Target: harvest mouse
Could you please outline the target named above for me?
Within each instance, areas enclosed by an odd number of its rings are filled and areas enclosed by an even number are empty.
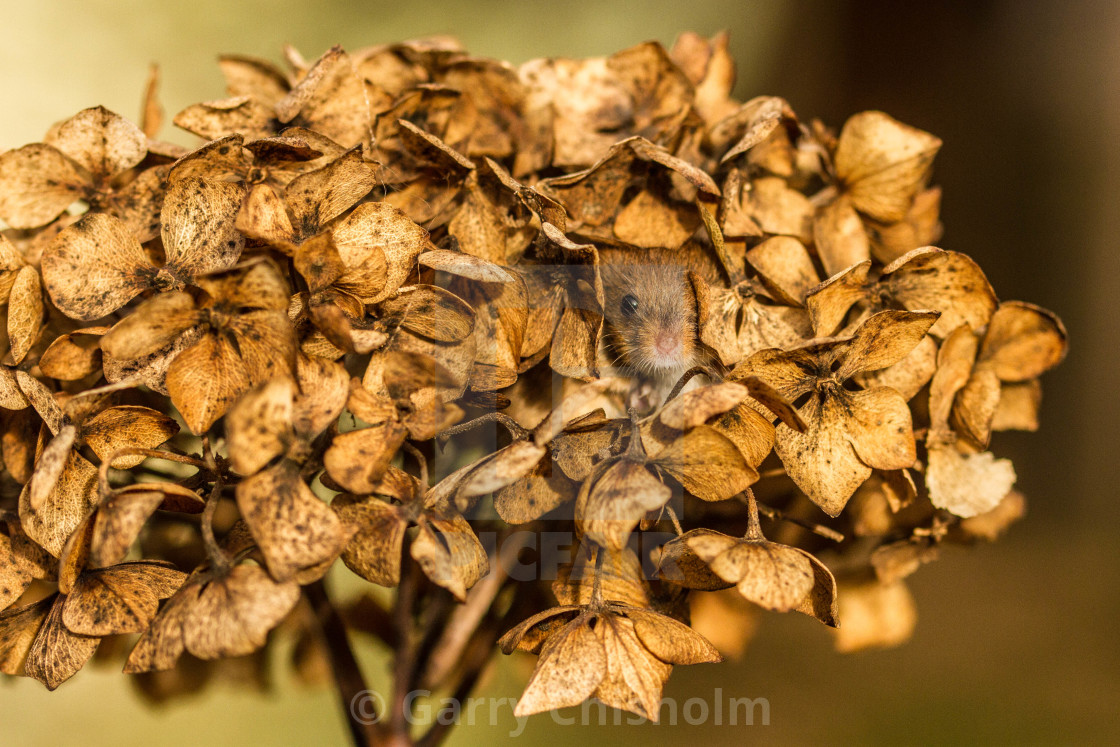
[[[706,362],[707,356],[698,339],[696,296],[688,276],[690,268],[683,254],[670,250],[632,250],[601,249],[599,266],[604,292],[604,319],[603,354],[622,374],[648,383],[663,396],[689,368]]]

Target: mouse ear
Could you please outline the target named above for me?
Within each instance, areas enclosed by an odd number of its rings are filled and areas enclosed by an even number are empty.
[[[696,310],[697,330],[706,323],[709,317],[710,299],[707,282],[696,272],[690,270],[688,273],[688,279],[693,290],[696,306]]]

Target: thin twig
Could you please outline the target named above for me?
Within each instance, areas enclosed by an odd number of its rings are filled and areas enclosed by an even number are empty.
[[[670,505],[666,505],[665,509],[671,521],[678,536],[683,535],[682,527],[675,512]]]
[[[214,479],[214,488],[206,502],[203,512],[202,521],[203,545],[206,549],[206,556],[211,562],[211,566],[218,572],[223,573],[230,569],[230,560],[214,537],[214,514],[217,510],[217,504],[222,501],[222,475],[217,475]]]
[[[759,510],[757,501],[752,491],[748,488],[738,495],[746,502],[748,509],[748,528],[744,539],[751,540],[765,540],[759,522]]]
[[[411,444],[406,441],[402,444],[404,450],[412,456],[418,463],[420,473],[419,477],[421,485],[426,487],[429,483],[428,460],[421,451]]]
[[[845,541],[845,535],[837,531],[823,525],[789,516],[781,511],[763,504],[757,504],[757,509],[759,513],[774,521],[782,520],[795,524],[817,535],[839,543]]]
[[[684,373],[677,382],[665,400],[667,402],[675,398],[683,389],[686,384],[695,376],[701,374],[706,375],[711,382],[719,382],[719,376],[707,366],[695,366]]]
[[[490,422],[496,422],[504,426],[515,440],[526,440],[531,434],[519,424],[509,416],[501,412],[490,412],[463,423],[456,425],[441,432],[438,438],[440,443],[444,443],[452,437],[476,428]]]
[[[108,481],[108,472],[113,462],[121,456],[134,456],[139,455],[151,458],[156,458],[188,464],[200,469],[206,468],[206,464],[203,460],[193,456],[176,454],[168,451],[135,447],[126,447],[117,450],[101,462],[99,469],[99,487],[102,497],[107,496],[113,491]]]

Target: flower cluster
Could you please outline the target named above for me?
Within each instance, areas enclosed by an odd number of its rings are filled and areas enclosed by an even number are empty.
[[[377,636],[397,652],[397,684],[470,686],[496,646],[540,654],[517,715],[576,704],[590,697],[654,719],[671,665],[719,661],[720,651],[695,630],[724,615],[719,649],[731,653],[747,630],[701,599],[723,589],[758,608],[805,613],[836,628],[841,649],[893,643],[908,636],[914,613],[903,580],[946,542],[993,538],[1024,510],[1011,463],[987,451],[994,431],[1038,428],[1039,377],[1065,356],[1066,334],[1056,315],[1024,302],[1002,301],[968,255],[938,247],[940,189],[928,185],[939,139],[875,111],[854,114],[838,131],[800,119],[782,98],[732,99],[734,68],[725,39],[683,34],[671,50],[649,42],[602,59],[537,59],[519,66],[472,56],[445,38],[348,51],[335,47],[311,63],[288,49],[286,68],[238,55],[220,58],[229,97],[188,106],[173,122],[206,141],[193,151],[156,140],[161,118],[153,84],[140,126],[98,107],[53,126],[41,142],[0,153],[0,294],[7,330],[0,370],[3,474],[0,503],[0,671],[58,686],[90,660],[103,637],[130,634],[126,673],[181,672],[179,678],[142,680],[155,697],[198,686],[198,664],[260,652],[285,620],[310,650],[326,572],[337,562],[396,595],[366,595],[332,618]],[[511,539],[547,529],[570,533],[568,561],[546,580],[518,580],[510,571]],[[626,365],[627,348],[655,347],[645,368]],[[626,271],[668,278],[629,287]]]

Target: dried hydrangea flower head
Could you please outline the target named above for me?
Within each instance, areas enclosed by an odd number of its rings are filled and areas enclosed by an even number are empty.
[[[347,632],[367,632],[391,653],[395,693],[373,724],[347,709],[356,743],[435,743],[447,733],[444,720],[410,732],[405,693],[423,689],[464,696],[497,648],[539,655],[516,711],[518,717],[591,699],[656,720],[670,669],[741,653],[753,627],[750,609],[801,612],[834,629],[840,651],[902,643],[917,617],[905,578],[935,558],[941,545],[994,539],[1025,512],[1011,462],[992,453],[994,431],[1039,429],[1040,376],[1065,357],[1067,336],[1058,316],[1025,302],[1002,300],[964,247],[938,248],[940,189],[929,184],[940,139],[876,111],[856,113],[837,131],[803,120],[778,96],[736,101],[727,38],[684,34],[670,51],[651,41],[600,59],[536,59],[519,66],[476,57],[444,37],[346,51],[336,46],[310,62],[289,46],[284,66],[239,55],[220,58],[228,98],[189,105],[173,121],[207,141],[187,151],[154,140],[161,120],[152,77],[141,127],[99,107],[78,112],[36,143],[0,153],[0,307],[5,315],[0,363],[0,673],[36,678],[53,690],[81,669],[107,635],[140,634],[123,665],[152,699],[168,699],[245,666],[260,686],[274,646],[293,653],[295,672],[311,677],[325,655],[344,702],[368,688]],[[324,578],[352,571],[362,594],[343,603]]]

